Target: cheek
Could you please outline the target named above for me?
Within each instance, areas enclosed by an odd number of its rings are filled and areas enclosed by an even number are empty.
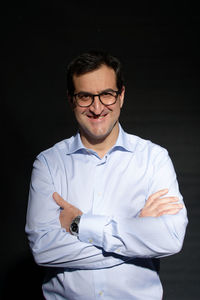
[[[78,118],[82,115],[83,115],[86,110],[86,109],[79,107],[75,107],[74,110],[74,114],[76,118]]]
[[[121,102],[118,102],[116,107],[115,108],[115,115],[119,115],[121,110],[122,105]]]

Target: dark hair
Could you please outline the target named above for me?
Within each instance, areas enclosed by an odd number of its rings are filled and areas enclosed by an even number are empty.
[[[118,90],[121,92],[124,83],[122,71],[122,67],[120,61],[115,57],[106,52],[93,50],[82,54],[75,58],[68,66],[66,70],[67,72],[67,91],[69,96],[73,96],[74,92],[74,88],[73,77],[75,75],[82,75],[95,70],[99,68],[103,65],[105,65],[111,68],[115,71],[116,77],[116,82]]]

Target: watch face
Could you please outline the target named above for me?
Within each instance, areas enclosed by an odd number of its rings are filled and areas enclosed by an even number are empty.
[[[79,230],[79,224],[81,216],[77,216],[72,222],[70,226],[70,233],[73,235],[78,236]]]
[[[71,228],[72,232],[76,232],[77,234],[78,230],[78,225],[76,223],[72,223]]]

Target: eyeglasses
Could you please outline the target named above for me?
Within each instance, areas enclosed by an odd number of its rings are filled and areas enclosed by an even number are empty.
[[[95,96],[97,96],[102,104],[106,106],[112,105],[116,103],[118,95],[122,92],[118,91],[115,91],[110,89],[102,92],[98,94],[93,94],[85,92],[80,92],[76,94],[73,95],[75,99],[77,104],[81,107],[89,107],[94,102]]]

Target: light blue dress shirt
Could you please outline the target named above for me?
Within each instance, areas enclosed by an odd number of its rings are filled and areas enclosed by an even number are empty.
[[[186,206],[177,215],[166,215],[159,217],[139,217],[140,212],[149,196],[158,191],[165,188],[169,189],[168,195],[177,196],[182,204],[183,202],[178,186],[175,172],[167,151],[163,148],[151,142],[129,134],[125,133],[120,125],[120,132],[116,143],[102,159],[93,150],[87,149],[83,146],[79,134],[58,143],[51,148],[39,154],[34,163],[30,187],[26,230],[35,261],[40,265],[49,267],[49,273],[44,281],[43,292],[46,299],[71,300],[92,300],[96,299],[113,300],[151,300],[162,299],[162,287],[157,270],[159,258],[177,253],[181,250],[187,224]],[[56,190],[63,198],[83,211],[80,224],[79,237],[72,236],[61,227],[59,220],[60,209],[51,196]]]

